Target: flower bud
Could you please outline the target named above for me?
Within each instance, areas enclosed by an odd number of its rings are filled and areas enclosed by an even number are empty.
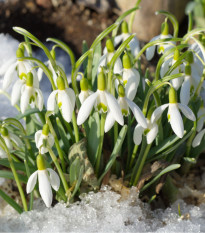
[[[98,90],[103,91],[106,89],[106,85],[105,76],[103,72],[100,72],[98,75],[98,80],[97,87],[98,85]]]
[[[118,91],[119,97],[125,97],[125,92],[124,88],[122,84],[119,84],[118,87]]]
[[[115,51],[115,49],[113,43],[111,39],[107,39],[106,44],[106,46],[108,53],[111,53]]]
[[[83,77],[80,82],[80,87],[82,91],[87,91],[88,89],[88,80],[87,79]]]
[[[167,18],[165,21],[165,22],[162,23],[161,28],[161,34],[164,35],[168,35],[169,33],[169,26],[167,22]]]
[[[5,137],[8,136],[8,130],[4,127],[2,127],[0,131],[3,137],[4,135]]]
[[[186,59],[186,61],[190,64],[192,64],[194,61],[193,53],[190,51],[188,51],[188,52],[185,59]]]
[[[62,77],[60,76],[58,76],[56,82],[57,82],[57,86],[59,90],[65,90],[65,83]]]
[[[180,55],[180,53],[178,49],[175,49],[174,53],[174,57],[173,58],[175,61],[178,60],[178,59]]]
[[[188,64],[186,64],[185,69],[185,74],[189,76],[191,75],[191,66]]]
[[[33,75],[30,71],[29,73],[27,73],[26,85],[32,87],[33,85]]]
[[[128,25],[126,21],[123,21],[121,25],[121,32],[124,33],[128,33]]]
[[[42,155],[40,153],[37,157],[36,162],[37,162],[37,166],[38,170],[45,170],[46,168],[44,159]]]
[[[126,69],[130,69],[131,67],[131,61],[129,56],[126,52],[123,56],[123,67]]]
[[[44,124],[42,132],[42,135],[43,133],[46,137],[49,133],[49,128],[48,124]]]
[[[177,102],[177,94],[174,88],[172,86],[169,91],[169,103],[171,103],[172,105],[172,103],[176,104]]]

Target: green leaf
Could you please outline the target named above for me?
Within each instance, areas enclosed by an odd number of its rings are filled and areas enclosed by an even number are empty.
[[[178,164],[173,164],[167,167],[163,170],[148,183],[139,191],[142,192],[145,190],[156,181],[163,175],[173,170],[179,169],[178,168],[182,165]]]
[[[24,164],[16,162],[13,161],[14,165],[16,169],[16,170],[20,170],[21,171],[26,172],[26,170]],[[0,165],[2,165],[2,166],[10,168],[10,165],[8,159],[0,159]],[[30,171],[31,169],[33,173],[35,170],[34,168],[30,167],[29,166]]]
[[[193,0],[192,2],[190,2],[186,5],[185,10],[185,14],[188,15],[191,11],[192,13],[196,4]]]
[[[85,168],[82,165],[79,157],[76,157],[74,161],[72,163],[69,170],[70,183],[71,187],[74,183],[75,182],[77,182],[79,175],[81,167]]]
[[[97,149],[100,142],[100,120],[99,113],[97,112],[95,112],[89,119],[88,123],[89,127],[88,142],[88,156],[93,166],[95,164],[97,157]]]
[[[82,54],[83,54],[89,50],[87,43],[84,39],[82,45]],[[88,62],[88,58],[86,58],[83,63],[83,70],[87,70],[86,69]]]
[[[16,210],[19,214],[23,213],[23,210],[21,206],[19,205],[10,197],[4,192],[0,189],[0,195],[2,198],[3,199]]]
[[[20,122],[14,118],[8,118],[4,120],[3,123],[3,124],[14,125],[15,126],[22,131],[22,133],[26,134],[24,133],[26,133],[24,128]]]
[[[93,65],[92,70],[92,85],[93,87],[96,80],[98,67],[100,58],[101,58],[101,48],[102,50],[101,45],[101,43],[99,43],[95,48],[93,58],[93,62],[92,67]]]
[[[32,114],[39,113],[40,112],[39,109],[35,108],[31,108],[33,109],[27,109],[24,114],[21,113],[19,114],[15,117],[18,121],[19,120]],[[46,112],[44,109],[42,112]]]
[[[0,171],[0,177],[7,179],[10,179],[15,180],[12,172],[11,171],[1,170]],[[18,173],[19,180],[24,183],[27,183],[27,177],[24,175]]]
[[[80,168],[78,179],[73,192],[71,196],[71,199],[74,197],[79,188],[83,178],[84,169],[82,165]]]
[[[56,121],[58,127],[58,131],[63,142],[63,146],[64,146],[66,151],[70,150],[69,149],[70,145],[68,138],[68,137],[61,122],[59,118],[57,116]]]
[[[28,135],[34,134],[36,131],[35,123],[34,122],[31,117],[31,116],[28,115],[26,118],[26,131]]]
[[[183,157],[183,159],[187,162],[192,164],[196,164],[197,160],[195,158],[187,157]]]
[[[112,153],[103,173],[100,177],[98,181],[99,183],[101,182],[103,178],[107,173],[110,169],[114,163],[118,155],[124,141],[127,131],[127,125],[124,125],[121,130],[119,134],[116,142]]]

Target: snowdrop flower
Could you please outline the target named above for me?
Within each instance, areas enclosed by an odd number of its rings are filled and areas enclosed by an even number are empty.
[[[26,84],[23,85],[21,89],[21,93],[20,106],[21,112],[24,113],[28,107],[29,104],[34,102],[36,106],[39,110],[40,111],[42,111],[43,107],[43,96],[41,90],[38,88],[34,87],[33,76],[33,75],[30,71],[27,75]]]
[[[47,147],[45,146],[44,145],[44,141],[46,142],[45,145],[48,144],[49,148],[53,148],[52,147],[54,144],[54,138],[52,134],[50,133],[49,132],[49,127],[46,123],[43,127],[43,130],[40,130],[35,133],[35,140],[36,146],[39,150],[41,154],[44,154],[48,152],[48,151]]]
[[[8,149],[9,150],[11,151],[12,150],[16,147],[14,146],[21,147],[23,146],[23,143],[19,137],[12,133],[8,132],[7,128],[3,127],[1,129],[1,137],[3,138]],[[7,158],[6,152],[1,148],[0,149],[0,158]]]
[[[132,35],[132,34],[128,32],[128,25],[126,21],[123,21],[121,25],[121,30],[122,34],[118,35],[119,36],[114,37],[114,45],[115,47],[119,45],[121,43],[125,41],[128,37]],[[140,46],[139,41],[136,36],[129,42],[128,47],[129,47],[131,52],[134,57],[136,57],[138,54],[140,50]],[[107,51],[107,49],[106,46],[103,52],[106,53]]]
[[[59,76],[57,79],[57,84],[58,90],[54,90],[50,95],[48,98],[47,105],[47,110],[50,111],[54,112],[56,106],[56,102],[55,98],[57,95],[57,101],[59,109],[61,109],[63,118],[69,123],[72,119],[72,115],[74,110],[75,104],[75,99],[76,99],[74,91],[70,88],[65,88],[65,84],[63,78]]]
[[[152,38],[150,42],[152,42],[161,39],[165,39],[172,38],[172,37],[169,33],[169,27],[167,21],[165,20],[166,21],[162,24],[161,33],[161,34]],[[167,43],[162,43],[162,44],[157,46],[157,50],[158,54],[162,54],[171,48],[174,47],[174,43],[172,42],[165,42]],[[148,47],[146,51],[146,58],[148,61],[152,59],[154,55],[156,46],[154,45],[155,46]]]
[[[81,103],[82,104],[86,99],[86,98],[92,94],[94,93],[88,89],[88,83],[87,79],[83,77],[80,81],[80,85],[81,91],[79,95],[79,99]]]
[[[51,186],[57,192],[60,186],[60,181],[59,177],[55,171],[49,168],[46,168],[43,156],[40,153],[37,157],[37,166],[38,170],[36,171],[29,177],[26,188],[27,193],[31,193],[35,186],[37,181],[37,177],[38,177],[39,187],[39,191],[42,198],[44,202],[47,207],[51,207],[53,196]]]
[[[197,120],[196,119],[195,115],[189,107],[180,103],[177,103],[177,95],[175,90],[172,86],[169,91],[169,104],[166,104],[162,105],[156,109],[155,110],[152,115],[151,120],[151,122],[152,124],[158,120],[161,116],[164,110],[168,107],[168,115],[167,115],[169,123],[171,124],[172,129],[176,135],[180,138],[182,138],[184,134],[184,127],[182,118],[180,113],[179,110],[180,109],[185,116],[189,119],[193,121]]]
[[[203,138],[205,134],[205,129],[204,129],[200,131],[195,137],[192,143],[192,147],[196,147],[200,145]]]
[[[97,91],[89,96],[82,104],[78,114],[77,120],[77,124],[79,125],[83,124],[88,117],[94,105],[96,107],[99,112],[103,112],[105,113],[110,110],[110,113],[115,120],[121,125],[125,124],[124,123],[123,117],[120,108],[119,104],[118,104],[116,99],[109,93],[105,90],[105,77],[103,73],[104,72],[100,72],[98,76],[98,87]]]
[[[113,43],[111,39],[108,39],[106,42],[107,53],[106,51],[105,53],[100,59],[98,67],[98,73],[102,72],[101,71],[101,67],[106,67],[109,63],[111,60],[113,56],[115,51]],[[121,74],[122,70],[122,63],[120,59],[121,58],[117,58],[117,59],[114,66],[113,73],[116,74]]]
[[[119,94],[118,101],[122,114],[122,115],[127,117],[129,114],[129,108],[130,108],[137,121],[139,124],[140,125],[146,128],[147,127],[147,123],[145,118],[142,112],[138,106],[133,102],[127,98],[126,99],[124,87],[120,84],[118,87],[118,92]],[[105,132],[107,132],[111,129],[115,122],[115,119],[111,111],[109,111],[105,122]]]

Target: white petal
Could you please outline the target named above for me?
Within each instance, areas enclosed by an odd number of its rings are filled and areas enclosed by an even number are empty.
[[[197,125],[197,132],[201,131],[203,127],[205,118],[205,108],[204,107],[200,107],[200,108],[197,114],[197,120],[198,118]]]
[[[13,63],[15,63],[16,59],[17,58],[14,58],[10,59],[4,62],[4,63],[0,68],[0,76],[6,73],[6,72]]]
[[[78,97],[79,97],[79,99],[81,103],[81,106],[82,104],[86,99],[89,95],[89,92],[87,91],[81,91]]]
[[[75,91],[74,93],[73,89],[69,88],[67,89],[66,90],[66,91],[70,99],[71,105],[72,103],[72,107],[74,110],[76,97],[75,95]]]
[[[8,158],[6,153],[0,146],[0,158]]]
[[[151,123],[153,123],[157,121],[161,116],[164,111],[169,105],[170,104],[166,104],[162,105],[156,108],[152,114],[151,119]]]
[[[160,70],[160,74],[161,78],[163,78],[165,74],[168,70],[170,65],[170,63],[172,59],[172,57],[166,60],[165,61],[162,65]]]
[[[106,91],[105,90],[105,94],[107,101],[108,106],[111,113],[113,117],[120,125],[124,125],[124,121],[120,107],[117,101],[111,94]]]
[[[190,98],[190,78],[187,78],[185,77],[184,81],[181,87],[180,94],[180,102],[185,105],[188,105]]]
[[[193,121],[196,121],[196,118],[194,114],[190,108],[188,106],[178,103],[178,106],[179,108],[185,116],[189,119]]]
[[[26,190],[27,194],[32,192],[32,191],[34,188],[36,184],[38,171],[35,171],[29,178],[27,183]]]
[[[158,125],[155,123],[154,123],[151,129],[147,134],[146,136],[147,140],[147,144],[151,144],[154,140],[156,137],[158,133]]]
[[[47,168],[48,172],[49,170],[50,179],[50,183],[52,187],[55,191],[59,191],[58,190],[60,186],[60,179],[58,175],[53,169]]]
[[[35,134],[35,140],[36,146],[39,150],[39,146],[37,145],[39,145],[39,141],[42,134],[42,130],[38,130]]]
[[[38,68],[37,73],[38,78],[39,82],[42,80],[43,74],[43,70],[40,68]]]
[[[203,137],[205,133],[205,129],[204,129],[198,133],[194,139],[192,143],[192,146],[195,147],[199,146]]]
[[[21,89],[24,83],[25,82],[20,79],[18,79],[15,83],[12,89],[11,96],[11,104],[14,106],[20,99],[21,93]]]
[[[107,53],[105,54],[100,58],[98,68],[98,73],[102,72],[101,71],[101,67],[102,67],[106,66],[107,62]]]
[[[32,87],[29,87],[25,85],[24,88],[23,93],[21,95],[21,99],[20,108],[22,113],[24,113],[27,108],[29,104],[30,99],[32,95]]]
[[[156,46],[154,45],[155,46],[148,47],[146,51],[146,58],[148,61],[152,59],[154,55]],[[160,35],[153,37],[150,42],[154,41],[159,39],[161,35]]]
[[[144,131],[144,128],[140,125],[138,123],[134,130],[133,138],[134,142],[136,145],[140,145],[140,144],[142,140],[142,135]]]
[[[10,139],[19,147],[23,147],[23,145],[24,145],[22,141],[19,137],[12,133],[9,133]]]
[[[35,89],[36,94],[37,92],[36,105],[40,112],[41,110],[42,112],[44,102],[43,97],[43,95],[40,89],[36,88]]]
[[[13,147],[12,143],[10,139],[10,136],[3,136],[2,134],[2,137],[4,140],[8,149],[11,150],[13,149]]]
[[[131,52],[135,58],[137,56],[140,50],[140,47],[138,39],[135,37],[130,41],[129,46],[130,46]]]
[[[58,103],[59,103],[63,104],[61,105],[62,115],[63,117],[68,123],[71,122],[72,119],[73,109],[74,111],[73,107],[72,102],[71,104],[70,98],[65,90],[61,90],[61,92],[59,89],[58,94]]]
[[[54,111],[55,110],[56,102],[56,98],[55,100],[56,95],[58,92],[58,90],[54,90],[49,96],[47,102],[47,110],[50,111]]]
[[[113,117],[111,112],[109,111],[108,111],[105,122],[104,131],[106,133],[112,128],[115,122],[115,119]]]
[[[172,129],[176,135],[180,138],[182,138],[184,134],[184,130],[183,121],[181,115],[177,106],[177,104],[169,104],[169,107],[168,114],[170,117],[169,121],[171,125]]]
[[[13,74],[16,68],[17,64],[17,62],[13,64],[12,64],[6,72],[4,76],[3,85],[3,89],[6,90],[9,86],[12,81],[13,77]]]
[[[117,58],[117,59],[114,65],[113,73],[117,74],[121,74],[122,72],[122,68],[123,70],[122,65],[122,63],[120,59],[121,58]]]
[[[48,135],[48,140],[47,138],[48,142],[49,145],[51,149],[54,144],[54,140],[55,141],[53,136],[50,132]]]
[[[147,122],[145,118],[145,117],[140,109],[135,103],[131,101],[127,98],[126,99],[128,104],[133,113],[133,114],[135,117],[137,121],[143,128],[147,128]]]
[[[122,43],[123,38],[123,34],[121,34],[115,37],[114,38],[114,46],[117,46],[121,41]]]
[[[80,125],[84,123],[84,122],[88,117],[96,101],[98,94],[98,92],[96,92],[94,93],[87,98],[81,106],[81,107],[78,114],[77,120],[77,124]]]
[[[23,63],[26,68],[27,73],[30,72],[32,72],[33,76],[33,85],[35,88],[39,88],[39,81],[37,73],[35,69],[33,69],[33,67],[32,63],[28,62],[29,61],[24,61]]]
[[[175,90],[178,90],[181,86],[183,81],[183,77],[179,77],[171,80],[170,81]],[[177,67],[176,69],[172,71],[170,75],[178,74],[179,72],[179,68]]]
[[[51,184],[50,183],[48,174],[47,170],[38,170],[39,189],[40,194],[43,200],[47,207],[50,207],[52,203],[53,196],[51,188]]]

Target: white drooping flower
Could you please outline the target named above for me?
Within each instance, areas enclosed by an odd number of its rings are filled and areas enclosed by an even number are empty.
[[[105,90],[105,79],[104,75],[101,71],[98,77],[98,87],[97,91],[89,96],[82,104],[78,114],[77,120],[77,124],[79,125],[83,124],[90,114],[90,113],[94,106],[96,107],[99,112],[104,112],[105,114],[108,110],[109,111],[114,119],[121,125],[125,124],[124,123],[123,117],[121,112],[120,107],[116,99],[109,93]]]
[[[45,163],[42,155],[40,153],[37,157],[37,164],[38,170],[36,171],[29,177],[26,188],[27,193],[31,193],[35,186],[38,178],[39,186],[39,191],[42,198],[44,202],[47,207],[51,207],[52,202],[53,198],[53,195],[51,187],[57,192],[60,186],[60,180],[58,175],[53,169],[47,168],[45,167]]]
[[[100,59],[98,66],[98,75],[101,71],[102,67],[107,67],[108,64],[111,60],[114,55],[115,51],[114,46],[111,40],[112,39],[108,39],[106,42],[107,51],[103,55]],[[119,57],[118,57],[114,65],[113,72],[115,74],[121,74],[122,70],[122,63]]]
[[[147,126],[146,128],[141,126],[140,124],[137,124],[134,130],[133,138],[135,145],[140,145],[142,140],[142,135],[144,134],[146,136],[147,144],[151,144],[154,140],[156,137],[158,133],[158,125],[154,122],[155,123],[151,123],[150,119],[147,118],[146,121],[147,119]]]
[[[180,138],[182,138],[184,134],[184,127],[182,118],[179,110],[181,110],[184,115],[189,119],[193,121],[197,120],[196,119],[195,115],[189,107],[180,103],[177,103],[177,98],[175,89],[172,87],[171,86],[169,93],[169,104],[166,104],[162,105],[156,109],[155,110],[152,115],[151,119],[151,123],[153,123],[157,121],[161,116],[165,109],[168,107],[168,115],[167,113],[169,123],[171,124],[172,129],[176,135]]]
[[[33,75],[30,71],[27,75],[26,84],[23,85],[21,89],[20,107],[22,113],[24,113],[30,104],[34,103],[37,108],[40,110],[38,111],[42,111],[44,102],[42,93],[40,89],[35,87],[34,88]]]
[[[123,57],[123,66],[124,68],[122,74],[122,80],[123,84],[125,87],[125,91],[126,97],[132,101],[133,101],[136,95],[140,80],[140,75],[138,71],[134,68],[131,67],[131,62],[129,57],[128,54],[124,54]],[[116,89],[117,91],[118,89],[119,81],[116,79],[115,83]]]
[[[47,110],[50,111],[54,112],[56,105],[56,95],[57,97],[57,101],[59,109],[61,109],[63,118],[69,123],[70,122],[71,122],[74,109],[75,105],[75,99],[76,99],[74,91],[70,88],[65,88],[65,84],[63,78],[59,76],[57,79],[57,84],[58,90],[54,90],[49,96],[47,102]]]
[[[205,129],[204,129],[200,131],[195,137],[192,143],[192,147],[196,147],[200,145],[203,137],[204,137],[205,133]]]
[[[120,84],[118,88],[118,95],[119,93],[118,101],[122,114],[122,115],[127,117],[129,114],[129,108],[130,108],[136,120],[139,124],[140,125],[146,128],[147,127],[147,123],[145,118],[142,112],[139,107],[125,96],[125,92],[124,87]],[[108,111],[108,112],[105,123],[105,132],[108,132],[113,126],[115,122],[115,119],[111,111]]]
[[[14,134],[10,132],[8,132],[7,128],[3,127],[1,129],[1,136],[4,140],[7,147],[9,151],[13,150],[16,147],[23,147],[23,143],[19,137]],[[0,158],[7,158],[7,154],[6,153],[1,147],[0,149]]]
[[[88,83],[87,79],[83,77],[80,81],[80,85],[81,91],[78,97],[79,97],[80,103],[81,101],[81,104],[92,94],[94,93],[88,89]]]
[[[150,42],[152,42],[161,39],[165,39],[172,38],[172,35],[168,34],[169,32],[169,27],[167,22],[165,21],[162,25],[161,34],[152,38]],[[157,46],[157,50],[158,54],[162,54],[166,52],[168,50],[174,47],[174,43],[172,42],[164,42]],[[152,59],[154,55],[155,51],[156,45],[154,45],[149,47],[148,47],[146,51],[146,58],[148,61]]]
[[[54,138],[52,134],[50,133],[49,132],[49,128],[47,124],[46,123],[43,127],[43,130],[40,130],[35,133],[35,139],[36,147],[40,150],[38,151],[42,154],[44,154],[48,152],[48,149],[46,148],[48,147],[51,148],[54,144]],[[44,147],[44,143],[48,145],[47,146],[47,147],[45,145]]]

